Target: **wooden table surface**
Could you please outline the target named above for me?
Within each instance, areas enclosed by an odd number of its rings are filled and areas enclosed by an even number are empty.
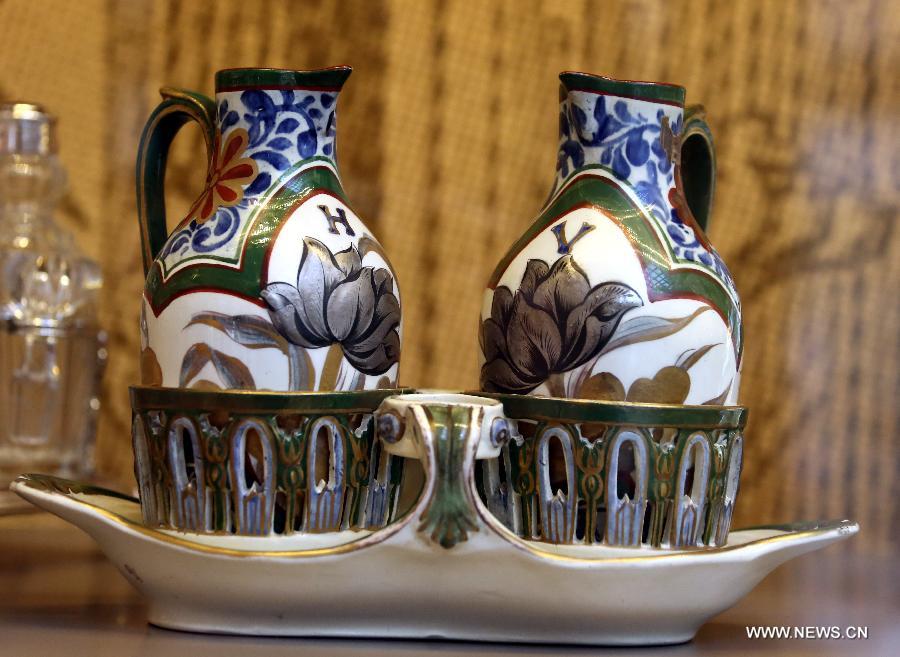
[[[0,517],[0,654],[21,657],[81,656],[106,657],[207,655],[243,657],[289,655],[323,657],[439,654],[443,657],[462,655],[576,655],[609,654],[613,649],[458,642],[251,638],[181,633],[147,626],[144,602],[86,535],[46,513]],[[704,626],[692,643],[673,647],[627,650],[627,655],[776,654],[803,655],[900,655],[900,567],[895,559],[854,554],[842,544],[798,559],[779,568],[745,599]],[[750,640],[745,637],[747,625],[832,626],[867,626],[867,640]]]

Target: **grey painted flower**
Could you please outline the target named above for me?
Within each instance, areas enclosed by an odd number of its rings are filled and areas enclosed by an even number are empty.
[[[318,348],[340,343],[345,357],[358,371],[375,376],[384,373],[399,360],[400,346],[399,327],[401,318],[399,301],[393,292],[393,277],[387,269],[362,266],[359,253],[353,246],[333,255],[324,244],[314,238],[306,238],[296,286],[284,282],[269,283],[261,293],[269,308],[271,319],[281,334],[291,342],[306,348]]]
[[[495,288],[490,317],[482,323],[480,334],[481,347],[486,361],[481,370],[481,384],[483,390],[526,394],[554,375],[569,371],[583,364],[599,352],[611,337],[626,310],[643,305],[635,289],[620,283],[603,283],[591,288],[586,276],[570,254],[555,261],[551,269],[544,261],[533,259],[528,262],[520,287],[514,294],[505,285]]]

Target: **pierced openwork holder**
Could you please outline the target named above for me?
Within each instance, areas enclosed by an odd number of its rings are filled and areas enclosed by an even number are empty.
[[[743,432],[748,411],[741,407],[657,405],[574,400],[480,393],[502,401],[508,417],[517,422],[519,434],[504,447],[499,458],[483,462],[478,475],[479,494],[492,513],[521,538],[559,544],[595,544],[673,548],[725,545],[729,531],[742,468]]]
[[[274,392],[213,392],[157,387],[131,387],[133,416],[132,433],[135,469],[144,525],[185,531],[261,535],[328,532],[383,527],[395,517],[402,462],[381,456],[381,442],[373,439],[372,413],[385,398],[407,391],[398,389],[351,392],[278,393]],[[369,463],[382,464],[376,472]]]
[[[377,530],[248,539],[244,536],[180,534],[145,526],[139,501],[120,494],[42,475],[23,475],[12,486],[17,494],[85,530],[148,601],[148,617],[151,623],[172,629],[259,635],[414,638],[426,635],[480,641],[601,644],[670,644],[688,641],[705,621],[731,606],[776,567],[790,559],[855,534],[859,526],[846,521],[772,527],[733,532],[726,546],[714,549],[661,550],[551,544],[512,533],[485,504],[475,478],[484,463],[497,460],[515,434],[499,401],[456,394],[425,393],[389,397],[378,407],[373,425],[383,453],[408,463],[419,462],[425,475],[419,496],[406,512]],[[527,409],[531,422],[551,424],[537,415],[551,415],[556,424],[596,422],[619,425],[612,436],[673,424],[713,433],[724,424],[739,429],[744,411],[726,408],[702,430],[708,415],[685,417],[692,409],[652,409],[644,427],[645,411],[617,405],[576,418],[572,408],[553,408],[554,400],[518,406],[514,400],[507,403],[507,412],[521,417]],[[243,418],[246,408],[229,411]],[[256,406],[254,416],[267,415]]]

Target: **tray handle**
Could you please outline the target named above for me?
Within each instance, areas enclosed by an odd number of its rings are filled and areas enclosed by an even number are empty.
[[[457,394],[411,394],[391,397],[383,401],[376,414],[376,436],[383,442],[385,451],[401,456],[421,458],[425,466],[426,482],[422,500],[413,512],[418,514],[417,529],[427,540],[448,550],[469,538],[470,533],[478,531],[481,524],[469,484],[474,476],[475,459],[496,458],[510,435],[510,426],[500,403],[493,399]]]

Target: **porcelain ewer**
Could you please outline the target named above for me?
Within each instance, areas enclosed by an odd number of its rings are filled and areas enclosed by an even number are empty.
[[[215,100],[189,90],[163,89],[163,102],[151,113],[142,136],[137,165],[137,195],[145,275],[141,325],[142,384],[182,388],[290,391],[353,390],[396,387],[402,334],[400,299],[395,273],[380,244],[352,209],[338,172],[335,150],[337,97],[350,72],[349,66],[317,70],[231,69],[217,72]],[[188,212],[169,234],[165,218],[164,181],[168,149],[179,128],[190,120],[200,124],[208,153],[206,184]]]
[[[481,390],[489,392],[646,403],[731,405],[737,403],[743,342],[740,300],[732,276],[706,235],[715,186],[715,150],[703,108],[685,105],[685,89],[674,85],[620,80],[567,71],[560,76],[559,136],[556,169],[550,195],[534,221],[498,264],[486,287],[481,314],[480,339]]]

